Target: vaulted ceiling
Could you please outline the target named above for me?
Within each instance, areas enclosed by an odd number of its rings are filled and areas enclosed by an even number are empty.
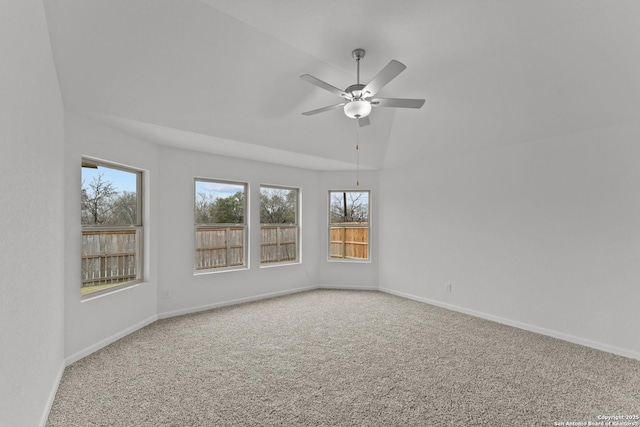
[[[417,155],[438,155],[533,141],[562,134],[640,119],[640,1],[634,0],[194,0],[58,0],[45,2],[54,58],[66,109],[92,118],[159,144],[321,170],[352,169],[355,159],[356,125],[339,109],[306,118],[301,112],[337,103],[341,99],[299,79],[306,72],[343,89],[355,82],[356,67],[350,51],[365,48],[366,56],[361,63],[361,80],[366,83],[393,58],[405,64],[408,68],[379,93],[380,97],[426,98],[422,110],[375,108],[370,117],[372,125],[360,129],[360,166],[374,169],[396,166]]]

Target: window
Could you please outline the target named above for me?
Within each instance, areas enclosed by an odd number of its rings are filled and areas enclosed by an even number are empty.
[[[349,260],[364,261],[369,260],[369,243],[370,191],[329,191],[329,260]]]
[[[261,250],[261,265],[280,263],[286,263],[297,262],[299,258],[299,246],[298,189],[279,187],[261,186],[260,191]]]
[[[142,172],[90,159],[82,159],[81,200],[82,247],[81,270],[81,295],[93,295],[136,283],[142,280],[142,199],[141,195],[142,181]]]
[[[246,203],[247,183],[242,183],[201,179],[195,179],[195,272],[216,271],[237,269],[246,267],[247,251],[247,240]]]

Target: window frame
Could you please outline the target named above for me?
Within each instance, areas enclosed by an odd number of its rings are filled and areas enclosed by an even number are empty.
[[[259,262],[260,268],[266,268],[279,266],[299,264],[302,262],[301,239],[301,190],[297,187],[291,187],[279,185],[264,184],[260,184],[260,197],[262,194],[262,188],[279,189],[289,191],[295,191],[296,195],[295,210],[295,222],[291,224],[263,223],[260,220],[260,258]],[[263,230],[264,227],[276,227],[276,243],[279,248],[280,244],[280,227],[295,228],[295,260],[280,260],[269,262],[264,262],[262,258],[262,249],[265,244],[262,242]],[[261,196],[260,203],[262,202]],[[279,249],[277,251],[279,254]]]
[[[193,186],[193,245],[193,275],[202,275],[234,271],[240,271],[249,269],[249,195],[249,183],[247,182],[222,179],[199,177],[194,177]],[[244,187],[243,223],[198,223],[196,206],[197,200],[197,182],[231,185],[238,185]],[[198,257],[197,253],[199,249],[197,235],[199,229],[225,229],[226,236],[225,238],[226,250],[225,257],[227,264],[223,266],[198,267]],[[228,265],[228,261],[230,256],[230,251],[235,245],[231,244],[228,237],[232,229],[238,229],[243,228],[242,249],[242,254],[243,263],[238,265]]]
[[[327,262],[346,263],[371,263],[371,231],[372,211],[371,207],[372,191],[369,189],[349,189],[345,190],[339,189],[328,190],[327,217]],[[332,245],[331,234],[332,228],[342,223],[331,223],[332,210],[331,208],[332,200],[332,193],[367,193],[367,224],[353,224],[348,228],[363,228],[367,230],[367,239],[366,243],[367,251],[367,258],[347,257],[333,257],[331,254]],[[343,235],[343,253],[345,249],[346,230]]]
[[[84,225],[81,219],[81,289],[84,282],[82,270],[83,270],[83,258],[88,257],[93,255],[82,255],[82,240],[85,235],[103,233],[108,234],[120,231],[128,231],[124,234],[135,234],[135,260],[136,276],[133,280],[122,283],[115,284],[106,288],[83,294],[81,292],[81,301],[92,299],[96,297],[108,294],[137,285],[143,282],[145,273],[144,268],[144,223],[143,216],[144,206],[143,181],[145,177],[144,171],[138,168],[108,161],[94,158],[87,156],[81,156],[81,179],[82,177],[82,169],[91,165],[131,173],[136,175],[136,223],[132,225],[102,225],[98,224]],[[128,233],[133,230],[135,233]]]

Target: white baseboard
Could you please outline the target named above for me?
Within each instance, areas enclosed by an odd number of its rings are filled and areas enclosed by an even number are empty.
[[[250,302],[266,299],[302,292],[312,290],[318,288],[315,286],[311,286],[307,287],[302,287],[253,296],[224,301],[193,307],[192,307],[160,313],[157,319],[163,319],[207,310]]]
[[[63,360],[53,385],[50,391],[41,419],[39,423],[39,427],[45,427],[48,420],[49,414],[52,408],[55,398],[58,389],[66,366]]]
[[[363,286],[349,285],[327,284],[320,285],[316,285],[314,289],[326,289],[349,290],[358,290],[377,291],[379,290],[378,286]]]
[[[603,351],[633,359],[640,360],[640,353],[631,350],[618,347],[580,337],[575,336],[561,332],[540,327],[474,310],[450,304],[435,300],[381,287],[379,290],[390,294],[436,306],[503,324],[543,335],[548,336],[581,345]]]
[[[158,320],[158,316],[154,315],[142,321],[112,335],[88,347],[69,356],[65,360],[65,365],[68,366],[77,361],[110,344]]]

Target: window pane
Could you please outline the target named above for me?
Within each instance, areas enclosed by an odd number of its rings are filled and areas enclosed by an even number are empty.
[[[369,191],[330,191],[329,197],[330,201],[329,212],[330,217],[329,238],[329,257],[333,260],[369,260]]]
[[[270,187],[261,187],[260,192],[260,215],[262,224],[297,224],[297,193],[299,192],[295,189],[289,189]]]
[[[196,204],[195,207],[195,222],[198,224],[240,224],[245,222],[245,185],[232,183],[196,180],[195,189]]]
[[[239,266],[244,266],[244,251],[245,231],[244,227],[214,227],[198,226],[196,229],[196,270],[205,270],[215,268]]]
[[[136,229],[122,230],[107,230],[91,229],[82,232],[82,283],[81,294],[84,295],[115,286],[138,280],[138,252],[140,231]]]
[[[364,260],[368,259],[368,227],[355,227],[344,225],[342,226],[332,226],[330,232],[330,257],[333,259],[345,259]]]
[[[298,190],[289,188],[261,186],[260,193],[261,241],[261,263],[294,262],[298,260],[298,238],[299,234],[298,219]]]
[[[369,215],[369,192],[342,192],[330,191],[330,223],[367,223]]]
[[[91,165],[94,167],[82,167],[81,203],[82,213],[81,217],[82,225],[101,225],[105,226],[114,225],[139,225],[138,211],[137,184],[139,173],[120,170],[99,165]]]

